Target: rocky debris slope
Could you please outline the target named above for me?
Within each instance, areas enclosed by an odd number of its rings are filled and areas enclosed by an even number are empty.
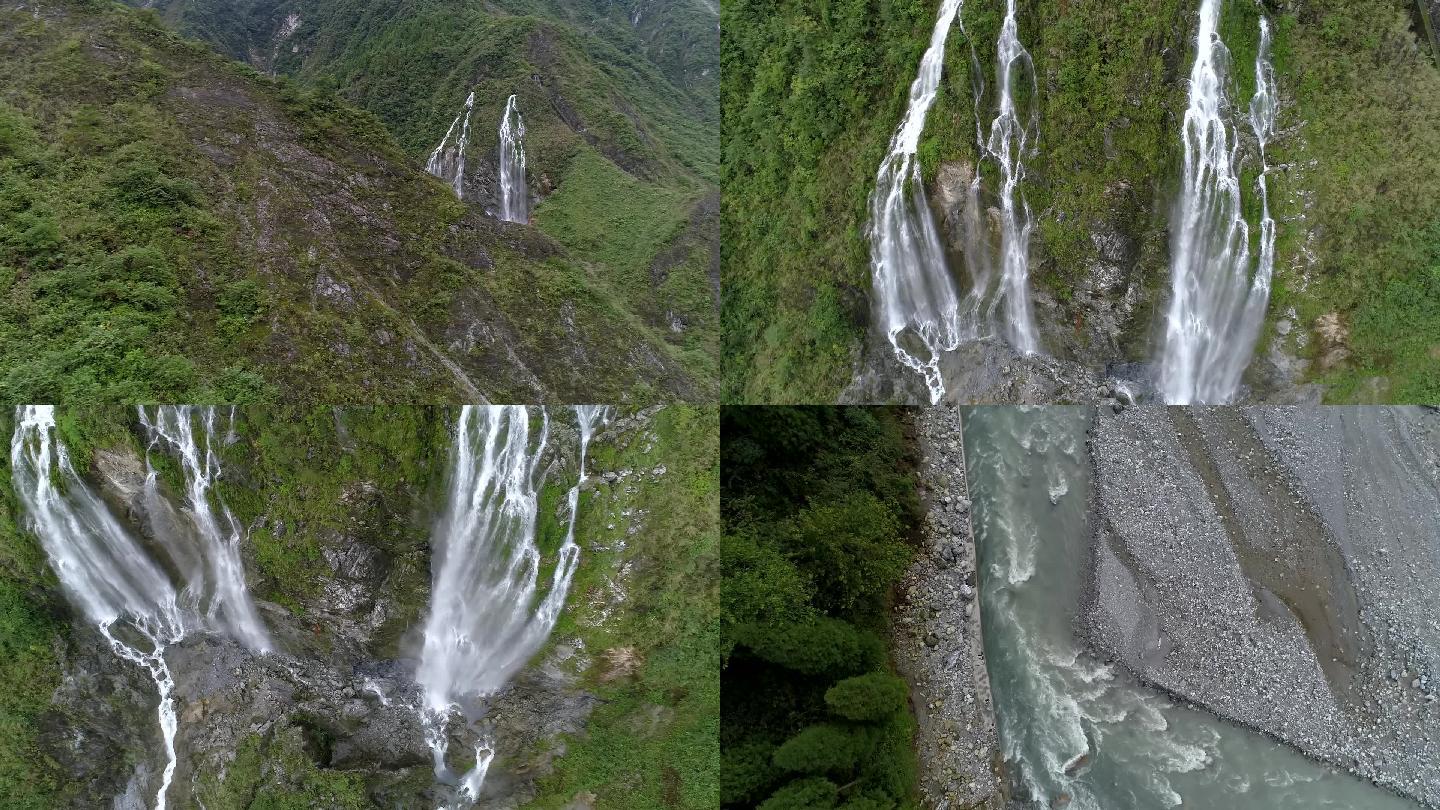
[[[1101,409],[1095,421],[1091,449],[1096,485],[1096,554],[1087,609],[1080,621],[1093,644],[1147,683],[1425,804],[1440,805],[1440,635],[1437,551],[1440,547],[1440,417],[1414,409],[1318,409],[1134,408],[1117,414]]]
[[[934,408],[915,412],[922,456],[921,491],[928,508],[924,529],[924,545],[902,581],[892,627],[892,645],[898,671],[911,685],[911,702],[917,718],[916,744],[920,761],[921,789],[925,807],[999,808],[1003,805],[997,735],[982,639],[976,562],[959,414],[950,408]]]

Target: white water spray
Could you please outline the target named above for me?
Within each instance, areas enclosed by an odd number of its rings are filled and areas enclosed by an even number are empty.
[[[203,538],[199,548],[188,547],[183,538],[156,535],[166,560],[160,560],[117,521],[110,510],[73,467],[68,451],[58,437],[53,406],[24,406],[16,410],[16,425],[10,444],[14,489],[25,510],[28,528],[37,536],[68,598],[108,641],[116,655],[146,669],[156,684],[159,701],[157,710],[167,761],[155,799],[155,810],[163,810],[176,765],[175,736],[179,724],[172,696],[174,681],[164,657],[165,649],[198,628],[227,630],[258,649],[268,649],[263,625],[245,626],[254,610],[243,590],[243,574],[237,574],[242,592],[236,597],[213,579],[213,573],[229,564],[211,560],[217,550]],[[165,564],[188,575],[181,591],[165,572]],[[187,565],[185,561],[199,558],[211,565]],[[208,598],[207,610],[195,609]]]
[[[568,495],[569,521],[547,592],[535,606],[542,556],[536,542],[543,471],[539,468],[549,440],[549,415],[542,411],[538,435],[532,436],[531,413],[525,407],[464,407],[458,419],[446,509],[435,529],[431,605],[424,627],[424,643],[417,678],[424,695],[422,715],[437,779],[457,785],[461,802],[475,801],[496,751],[488,731],[473,727],[476,713],[541,646],[559,617],[580,555],[574,532],[587,448],[597,423],[605,418],[604,408],[589,406],[576,407],[579,436],[579,479]],[[450,716],[462,713],[477,733],[474,768],[462,775],[454,775],[445,762]]]
[[[999,95],[999,110],[991,126],[988,140],[981,143],[982,151],[998,163],[1002,179],[1000,196],[1001,268],[999,298],[1004,301],[1006,335],[1013,347],[1027,354],[1039,352],[1038,332],[1034,321],[1028,289],[1028,263],[1032,219],[1028,204],[1018,190],[1025,173],[1023,159],[1034,151],[1035,116],[1031,113],[1022,122],[1015,98],[1016,81],[1029,81],[1032,99],[1036,90],[1032,57],[1019,41],[1015,0],[1008,0],[1006,17],[1003,22],[997,46],[996,78]],[[976,293],[985,294],[977,287],[969,296],[979,302]]]
[[[877,319],[902,364],[923,376],[933,404],[940,401],[946,390],[939,366],[941,353],[954,350],[963,342],[996,332],[995,310],[1004,303],[1004,336],[1017,350],[1032,354],[1040,349],[1028,292],[1028,249],[1031,230],[1031,213],[1018,188],[1024,176],[1023,158],[1034,151],[1034,115],[1022,116],[1014,92],[1019,81],[1035,81],[1030,55],[1019,41],[1015,2],[1011,0],[997,45],[996,77],[1000,105],[987,138],[979,124],[982,81],[976,87],[977,139],[982,157],[994,159],[1000,171],[1000,273],[996,276],[987,222],[979,209],[980,173],[975,173],[966,207],[966,264],[971,288],[962,301],[948,267],[939,234],[923,190],[923,179],[915,156],[929,110],[936,99],[942,74],[946,41],[963,5],[963,0],[944,0],[928,47],[910,89],[908,107],[882,163],[871,200],[871,249]]]
[[[526,174],[526,158],[523,141],[525,130],[523,119],[518,110],[516,95],[512,94],[508,99],[499,130],[499,166],[500,210],[501,218],[509,222],[524,223],[529,222],[529,195]]]
[[[464,200],[463,188],[465,165],[465,152],[468,145],[471,115],[475,100],[475,95],[473,90],[467,98],[464,108],[451,125],[443,139],[431,154],[425,167],[428,172],[449,182],[457,197]],[[457,128],[460,136],[455,140]]]
[[[901,363],[924,377],[933,404],[939,401],[945,391],[939,368],[940,353],[956,349],[964,338],[959,321],[959,294],[949,272],[935,223],[924,193],[920,168],[916,155],[925,120],[937,94],[942,73],[946,40],[962,6],[962,0],[942,0],[939,15],[916,77],[910,86],[907,110],[891,140],[889,152],[880,166],[870,202],[871,214],[870,234],[876,318]]]
[[[1185,146],[1184,171],[1172,238],[1171,293],[1159,387],[1167,404],[1223,404],[1235,398],[1261,327],[1269,295],[1274,259],[1275,224],[1269,214],[1263,149],[1274,131],[1276,116],[1275,81],[1269,55],[1271,34],[1268,20],[1260,20],[1262,42],[1255,66],[1257,85],[1248,120],[1260,144],[1262,173],[1258,183],[1262,206],[1259,258],[1251,267],[1250,230],[1242,211],[1242,191],[1237,169],[1239,152],[1238,131],[1228,123],[1233,114],[1227,95],[1231,56],[1218,34],[1221,0],[1203,0],[1182,138]]]
[[[218,516],[211,504],[211,490],[221,472],[220,461],[215,451],[217,411],[214,407],[162,406],[155,408],[153,418],[143,406],[138,409],[140,422],[150,438],[150,450],[158,445],[169,449],[179,462],[185,482],[189,515],[196,531],[208,571],[191,574],[186,592],[204,603],[196,605],[196,610],[205,617],[208,625],[222,630],[254,650],[269,651],[273,646],[249,594],[240,557],[241,526],[224,502],[215,496],[219,509]],[[146,497],[158,501],[158,475],[147,452]],[[227,431],[233,431],[235,416],[233,409],[228,414]],[[196,439],[195,422],[201,423],[203,441]],[[199,592],[201,587],[212,587],[213,595]]]

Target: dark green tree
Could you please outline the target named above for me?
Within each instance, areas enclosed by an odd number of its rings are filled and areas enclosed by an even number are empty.
[[[908,688],[903,680],[886,672],[873,672],[842,680],[825,692],[825,701],[833,713],[850,720],[865,722],[883,720],[905,709]]]

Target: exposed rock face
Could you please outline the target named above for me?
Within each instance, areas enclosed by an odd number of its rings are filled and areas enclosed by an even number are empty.
[[[1091,448],[1096,478],[1096,551],[1090,603],[1080,623],[1095,646],[1146,682],[1427,805],[1440,804],[1440,762],[1432,755],[1440,741],[1440,638],[1432,608],[1440,598],[1434,552],[1440,540],[1440,424],[1435,414],[1414,409],[1139,408],[1097,415]]]
[[[234,796],[251,796],[259,785],[289,784],[314,771],[361,781],[368,799],[381,807],[435,807],[447,798],[437,785],[419,711],[421,692],[414,679],[417,613],[428,601],[429,548],[410,549],[413,535],[426,536],[434,517],[433,493],[389,491],[361,479],[341,491],[342,520],[311,532],[319,539],[319,589],[294,604],[258,603],[277,650],[263,655],[221,636],[194,633],[166,651],[178,719],[176,772],[167,796],[172,807],[225,806]],[[632,560],[615,561],[609,547],[582,537],[581,566],[604,566],[592,593],[572,592],[568,609],[585,627],[558,636],[475,716],[449,725],[451,763],[464,772],[479,727],[495,740],[496,750],[477,808],[518,808],[537,797],[539,781],[567,751],[561,735],[583,735],[598,700],[593,686],[633,677],[643,663],[629,646],[585,648],[585,628],[609,638],[612,620],[627,609]],[[151,806],[166,762],[156,713],[156,686],[141,668],[116,656],[96,630],[76,616],[70,636],[59,644],[64,679],[42,728],[42,744],[73,784],[64,807],[142,810]],[[134,531],[182,531],[188,518],[161,476],[158,497],[146,497],[144,462],[133,448],[96,448],[90,478]],[[580,509],[604,514],[611,532],[628,539],[649,517],[630,500],[667,474],[666,459],[657,457],[644,469],[607,469],[593,458]],[[645,454],[654,443],[655,408],[617,414],[598,432],[592,449],[642,442]],[[540,461],[548,482],[575,475],[574,428],[553,422],[547,456]],[[225,477],[248,486],[262,487],[240,453],[226,455]],[[280,531],[279,518],[268,514],[246,529]],[[648,721],[663,727],[671,710],[656,705]],[[339,413],[333,423],[342,445],[352,438]],[[241,550],[253,566],[255,551],[247,534]],[[555,521],[569,517],[557,503]]]
[[[918,721],[916,744],[919,756],[923,802],[927,808],[961,807],[994,810],[1004,807],[1003,782],[997,774],[1001,761],[982,639],[976,561],[959,413],[944,406],[915,412],[922,455],[922,496],[928,508],[922,549],[901,583],[890,635],[898,671],[911,684],[911,705]]]
[[[962,343],[957,349],[942,356],[941,365],[947,388],[946,404],[1056,404],[1094,401],[1101,380],[1090,371],[1078,364],[1042,355],[1023,355],[996,338]],[[841,403],[927,403],[930,396],[921,378],[904,367],[895,356],[892,347],[882,336],[870,336],[863,353],[857,357],[855,376],[839,398]]]

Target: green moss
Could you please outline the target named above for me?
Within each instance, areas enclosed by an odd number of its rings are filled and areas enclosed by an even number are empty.
[[[201,776],[197,793],[206,806],[218,810],[309,810],[322,807],[334,810],[362,810],[373,806],[367,799],[363,773],[328,769],[316,764],[314,752],[308,750],[303,729],[287,724],[263,736],[254,733],[243,740],[222,781],[212,773]]]
[[[237,430],[239,441],[223,450],[227,474],[216,489],[249,532],[248,546],[253,550],[258,595],[297,611],[323,587],[322,548],[344,537],[380,550],[395,566],[386,591],[399,609],[380,634],[382,645],[395,640],[405,625],[419,614],[427,595],[425,559],[432,497],[436,498],[450,440],[442,411],[417,407],[297,408],[241,408]]]

